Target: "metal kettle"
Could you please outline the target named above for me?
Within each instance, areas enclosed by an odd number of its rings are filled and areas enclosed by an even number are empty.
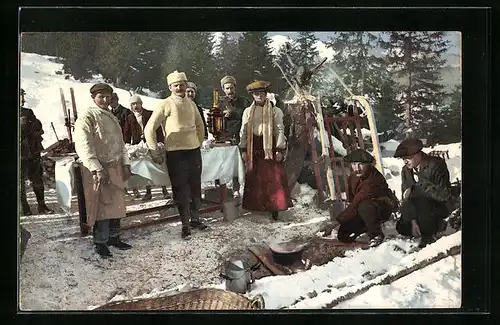
[[[255,280],[251,271],[255,271],[260,266],[260,262],[248,268],[248,264],[241,260],[227,260],[224,265],[224,273],[220,273],[220,276],[226,280],[225,285],[227,291],[244,294],[250,290],[250,286]]]

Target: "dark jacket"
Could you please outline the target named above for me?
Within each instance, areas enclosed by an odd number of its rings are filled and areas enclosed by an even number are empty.
[[[237,96],[233,99],[225,97],[221,100],[220,109],[223,111],[229,107],[231,108],[231,112],[227,118],[226,116],[226,130],[223,135],[226,139],[230,140],[231,138],[235,137],[237,142],[239,142],[239,135],[241,127],[242,120],[242,116],[245,109],[250,106],[251,102],[247,98],[239,96]]]
[[[352,173],[348,176],[347,199],[349,206],[344,211],[340,213],[338,220],[344,222],[356,216],[357,214],[357,208],[362,201],[370,199],[374,200],[384,211],[388,219],[396,204],[398,203],[393,201],[392,193],[384,177],[373,165],[366,178],[363,179]]]
[[[443,203],[447,206],[451,203],[452,199],[450,178],[448,169],[445,160],[439,157],[431,156],[423,153],[420,170],[417,174],[419,180],[415,182],[414,175],[414,171],[405,166],[402,169],[402,194],[407,188],[412,188],[411,194],[409,199],[416,198],[425,198]]]
[[[141,141],[145,141],[143,134],[143,130],[139,124],[136,118],[135,114],[131,113],[125,118],[125,122],[123,128],[124,142],[134,145],[140,143]],[[142,121],[144,128],[152,114],[152,110],[143,109],[142,116]],[[156,131],[157,142],[164,142],[164,135],[161,126]]]
[[[40,158],[40,154],[43,149],[42,142],[43,141],[42,134],[44,134],[41,122],[37,119],[35,115],[31,109],[20,107],[21,147],[21,157],[23,160],[30,159],[35,159]]]
[[[114,109],[110,107],[111,108],[109,108],[112,113],[118,120],[123,132],[125,121],[128,115],[132,114],[131,110],[126,108],[120,104]]]
[[[208,139],[208,129],[207,124],[203,110],[203,108],[197,104],[196,103],[199,112],[201,116],[204,126],[204,138],[207,139]]]

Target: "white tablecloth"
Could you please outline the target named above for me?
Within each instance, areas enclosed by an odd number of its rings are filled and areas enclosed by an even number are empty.
[[[232,184],[232,177],[238,177],[240,184],[244,185],[244,166],[237,146],[231,146],[227,147],[216,147],[209,149],[201,149],[202,157],[202,187],[208,187],[212,186],[215,180],[219,180],[221,184]],[[148,157],[144,156],[130,161],[132,174],[126,185],[128,187],[138,187],[147,185],[166,186],[170,186],[170,182],[165,161],[161,166],[156,164]],[[63,210],[68,214],[70,210],[72,197],[75,192],[74,188],[74,172],[72,167],[75,162],[73,157],[64,157],[56,159],[55,172],[57,199]]]

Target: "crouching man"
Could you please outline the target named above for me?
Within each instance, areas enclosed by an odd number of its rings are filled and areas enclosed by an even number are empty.
[[[396,228],[399,233],[405,236],[414,237],[421,237],[421,239],[419,247],[423,247],[435,241],[437,233],[445,230],[447,224],[444,219],[449,215],[452,209],[452,203],[451,186],[449,178],[449,172],[445,160],[441,158],[428,155],[422,151],[423,143],[418,139],[407,139],[400,143],[395,152],[394,157],[403,159],[404,163],[401,174],[402,184],[402,196],[403,202],[400,210],[401,216],[397,223]]]
[[[120,221],[126,214],[124,183],[131,175],[130,166],[122,135],[122,130],[117,120],[108,107],[113,90],[108,84],[97,84],[91,87],[90,92],[95,105],[85,110],[78,118],[75,123],[75,149],[82,163],[82,175],[84,186],[87,216],[87,224],[94,227],[93,234],[96,252],[103,258],[112,256],[107,245],[114,246],[121,250],[130,249],[131,246],[121,241],[119,235]]]
[[[397,209],[398,204],[397,199],[390,190],[384,177],[374,166],[375,158],[366,151],[358,148],[343,158],[346,162],[351,164],[352,172],[348,178],[347,199],[349,206],[338,215],[337,220],[340,224],[338,232],[338,239],[343,242],[352,242],[360,235],[366,232],[370,239],[369,245],[372,247],[380,245],[383,241],[385,236],[381,228],[382,223],[388,220],[392,212]]]

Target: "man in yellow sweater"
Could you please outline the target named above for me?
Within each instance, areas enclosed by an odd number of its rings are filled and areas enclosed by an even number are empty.
[[[200,147],[204,139],[204,125],[196,104],[186,96],[187,78],[184,72],[175,71],[167,76],[167,82],[171,95],[162,101],[152,114],[144,129],[144,133],[147,145],[155,162],[162,163],[165,157],[158,148],[156,136],[156,131],[159,126],[163,126],[165,135],[166,162],[172,186],[173,196],[180,214],[182,222],[182,238],[189,239],[191,235],[190,228],[204,229],[208,228],[199,220],[199,210],[201,206],[201,183],[202,161]]]

